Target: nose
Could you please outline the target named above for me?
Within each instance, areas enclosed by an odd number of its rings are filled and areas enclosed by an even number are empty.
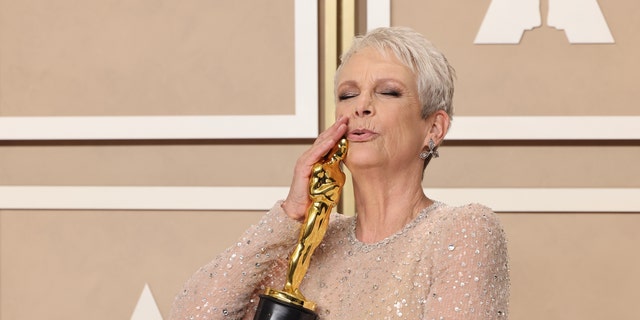
[[[373,107],[371,99],[368,98],[364,98],[356,104],[355,108],[354,113],[356,117],[363,117],[370,116],[374,114],[374,107]]]

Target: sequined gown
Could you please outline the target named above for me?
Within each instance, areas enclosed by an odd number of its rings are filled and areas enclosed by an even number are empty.
[[[397,233],[377,243],[362,243],[355,238],[355,218],[333,214],[325,238],[314,254],[309,269],[300,289],[307,298],[317,303],[317,311],[321,319],[506,319],[509,294],[509,276],[505,236],[497,217],[490,209],[477,204],[455,207],[437,202],[421,211],[417,217]],[[252,319],[261,293],[267,286],[280,290],[284,284],[288,257],[297,241],[300,224],[286,216],[278,202],[257,224],[249,228],[237,242],[195,273],[175,299],[170,319]]]

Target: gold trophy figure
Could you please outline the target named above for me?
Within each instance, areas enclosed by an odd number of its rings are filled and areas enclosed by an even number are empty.
[[[345,175],[340,168],[340,162],[346,157],[348,142],[343,138],[330,150],[326,156],[313,166],[309,186],[309,196],[312,202],[307,209],[307,215],[301,228],[297,246],[290,255],[288,271],[284,288],[280,291],[268,288],[262,297],[254,320],[288,319],[316,319],[315,308],[315,303],[307,300],[300,291],[299,287],[308,269],[312,254],[322,241],[327,229],[331,212],[339,200],[341,190],[345,182]]]

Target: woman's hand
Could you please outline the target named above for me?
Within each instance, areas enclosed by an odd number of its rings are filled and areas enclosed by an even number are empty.
[[[309,192],[309,181],[313,165],[329,152],[346,133],[347,129],[348,117],[339,117],[333,125],[319,135],[311,147],[298,158],[294,171],[293,179],[290,188],[288,196],[282,206],[287,215],[293,219],[301,221],[305,218],[307,208],[310,203]]]

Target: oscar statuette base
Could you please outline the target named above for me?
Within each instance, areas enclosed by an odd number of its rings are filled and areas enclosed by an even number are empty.
[[[296,304],[284,301],[265,294],[266,295],[260,295],[260,299],[256,314],[255,315],[254,320],[318,320],[318,315],[313,311]]]

